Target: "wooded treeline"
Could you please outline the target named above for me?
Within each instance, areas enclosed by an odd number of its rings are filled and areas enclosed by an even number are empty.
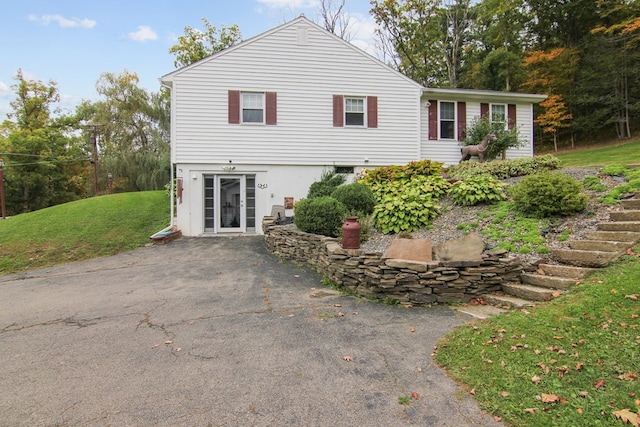
[[[427,86],[478,89],[548,94],[549,98],[536,107],[537,147],[596,142],[600,139],[628,138],[636,128],[633,123],[640,113],[640,0],[484,0],[477,2],[466,0],[371,0],[371,13],[378,25],[379,47],[384,59],[406,75]]]
[[[570,146],[632,136],[640,114],[640,0],[417,0],[371,0],[371,13],[377,25],[379,58],[425,86],[477,89],[548,94],[549,98],[536,107],[536,147]],[[9,117],[0,126],[0,156],[4,161],[7,214],[13,215],[107,192],[151,190],[163,188],[171,179],[169,156],[169,93],[162,89],[154,93],[138,86],[138,77],[134,72],[102,73],[96,84],[98,101],[84,101],[72,114],[58,111],[59,92],[56,83],[27,80],[18,69],[13,87],[16,96]],[[238,25],[215,27],[203,18],[204,30],[187,27],[169,52],[174,55],[176,67],[185,66],[241,41]],[[326,29],[348,40],[352,30],[346,0],[320,0],[319,20]],[[98,163],[94,162],[94,146],[98,147]]]

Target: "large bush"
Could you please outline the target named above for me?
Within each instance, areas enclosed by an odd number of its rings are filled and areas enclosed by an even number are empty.
[[[483,117],[474,119],[466,131],[466,137],[464,141],[464,145],[476,145],[480,143],[485,136],[491,132],[495,133],[497,138],[496,141],[491,141],[485,155],[485,160],[492,160],[502,155],[503,151],[509,148],[516,148],[524,145],[524,141],[521,140],[517,126],[515,126],[510,129],[505,129],[503,123],[492,123],[488,117]]]
[[[312,183],[309,189],[307,197],[309,199],[326,196],[330,196],[331,194],[336,188],[345,183],[346,179],[345,175],[336,173],[335,170],[327,170],[322,173],[320,180]]]
[[[347,215],[347,209],[340,201],[328,196],[309,199],[303,199],[297,202],[294,209],[294,224],[301,230],[305,232],[333,237],[338,237],[344,220]]]
[[[353,183],[351,184],[343,185],[335,189],[331,195],[332,197],[344,204],[350,214],[361,216],[369,215],[373,212],[376,202],[373,194],[369,187],[359,183]]]
[[[576,212],[583,211],[586,207],[588,196],[581,194],[582,184],[573,178],[558,172],[544,171],[536,174],[527,176],[518,183],[512,186],[510,193],[514,201],[514,205],[516,209],[526,214],[538,217],[548,217],[556,215],[566,215]]]
[[[438,176],[442,171],[443,167],[443,163],[429,160],[413,161],[403,166],[393,165],[385,167],[379,167],[372,170],[363,170],[362,175],[359,182],[370,187],[375,191],[373,187],[384,185],[390,182],[402,181],[406,181],[410,180],[414,177],[421,176]]]

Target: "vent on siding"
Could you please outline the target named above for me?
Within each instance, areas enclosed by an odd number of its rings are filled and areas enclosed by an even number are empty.
[[[304,27],[298,27],[297,30],[298,45],[304,46],[308,45],[309,41],[308,39],[309,37],[309,33],[308,28]]]

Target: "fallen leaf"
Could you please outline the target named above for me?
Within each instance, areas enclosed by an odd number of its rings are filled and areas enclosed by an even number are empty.
[[[543,276],[547,274],[543,271],[545,270],[539,269],[537,271],[538,276],[539,275],[543,275]]]
[[[617,290],[614,288],[612,288],[611,291],[612,294],[617,294]]]
[[[342,312],[338,312],[337,315],[339,317],[344,317],[344,313]]]
[[[510,396],[510,393],[509,393],[505,391],[504,390],[501,394],[502,397],[506,397],[505,398]]]
[[[576,364],[575,369],[577,370],[581,370],[583,367],[584,366],[584,362],[580,362]]]
[[[169,345],[173,343],[173,342],[172,340],[168,340],[164,342],[166,343],[164,344]]]
[[[498,416],[494,416],[494,420],[497,422],[501,422],[502,420],[502,418]]]
[[[537,409],[538,411],[538,408],[528,408],[524,410],[525,413],[534,414]]]
[[[634,252],[633,249],[629,248],[626,250],[626,254],[632,256],[636,254]]]
[[[343,359],[348,362],[352,362],[353,360],[352,356],[344,356]]]
[[[633,372],[629,372],[627,373],[618,377],[618,378],[622,380],[629,381],[635,381],[633,380],[637,379],[637,375]]]
[[[161,345],[159,344],[155,344],[153,345],[149,348],[153,349],[157,348]]]
[[[614,411],[613,414],[617,418],[621,420],[625,423],[631,424],[631,425],[636,427],[640,427],[640,418],[638,414],[632,412],[628,409],[624,409],[619,411]]]
[[[582,408],[577,408],[576,411],[578,414],[583,414],[583,412],[584,412]]]
[[[419,398],[419,394],[417,392],[413,392],[411,396],[413,399],[417,400]]]
[[[294,274],[294,278],[299,278],[300,276],[296,274],[295,276]]]
[[[551,394],[543,394],[545,393],[541,394],[541,398],[543,403],[554,403],[559,401],[560,399],[557,395]]]
[[[531,381],[535,383],[536,383],[536,384],[541,382],[541,378],[537,376],[535,376],[531,378]]]
[[[412,327],[411,329],[410,327],[410,332],[416,332],[416,328]]]
[[[595,383],[595,388],[598,389],[604,386],[605,382],[604,379],[601,379]]]
[[[583,391],[579,393],[579,396],[582,397],[586,397],[588,396],[588,392],[587,391]]]
[[[469,393],[472,395],[475,395],[476,393],[476,391],[474,387]]]
[[[561,294],[562,293],[558,291],[554,291],[553,293],[552,291],[552,295],[554,298],[558,298]]]
[[[341,307],[341,304],[333,304],[334,307]]]
[[[625,297],[626,299],[630,299],[635,301],[639,300],[638,299],[639,294],[632,294],[630,295],[626,295]]]
[[[180,352],[182,349],[179,347],[175,349],[176,352]]]

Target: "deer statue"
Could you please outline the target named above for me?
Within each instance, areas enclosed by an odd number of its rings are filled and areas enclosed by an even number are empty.
[[[489,145],[490,141],[496,141],[497,137],[494,131],[485,136],[482,140],[480,144],[476,145],[470,145],[464,146],[461,150],[462,157],[459,163],[469,160],[472,156],[476,156],[479,158],[479,162],[484,162],[485,153]]]

